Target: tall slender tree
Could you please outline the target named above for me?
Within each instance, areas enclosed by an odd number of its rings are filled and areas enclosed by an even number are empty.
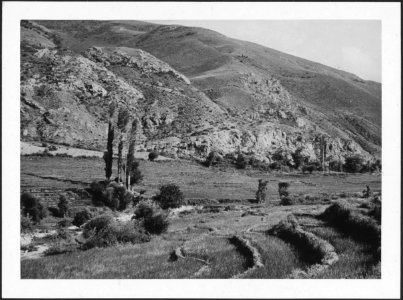
[[[127,126],[129,122],[130,118],[130,115],[127,109],[121,108],[120,107],[118,114],[117,126],[119,131],[119,135],[118,154],[118,179],[120,183],[122,180],[123,158],[123,153],[124,143],[126,139],[127,130]]]
[[[128,151],[126,161],[126,184],[127,188],[129,188],[132,174],[132,168],[134,161],[134,156],[135,148],[136,138],[138,127],[138,119],[134,119],[132,123],[130,135]]]
[[[114,128],[113,119],[115,111],[115,105],[112,101],[109,105],[109,114],[108,129],[107,146],[107,150],[104,154],[105,168],[105,175],[107,180],[110,180],[111,175],[112,175],[113,153]]]

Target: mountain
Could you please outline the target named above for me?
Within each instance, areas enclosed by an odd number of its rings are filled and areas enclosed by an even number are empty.
[[[320,136],[325,135],[328,141],[328,154],[331,159],[340,159],[353,153],[359,153],[368,158],[381,155],[381,83],[363,80],[356,75],[290,55],[252,43],[233,39],[208,29],[170,25],[161,25],[135,21],[21,21],[21,139],[26,140],[41,140],[95,149],[105,149],[105,142],[109,102],[119,102],[132,116],[141,120],[139,147],[160,149],[184,157],[207,155],[212,149],[224,153],[239,151],[253,153],[263,160],[271,160],[275,153],[284,152],[288,155],[298,150],[315,160],[320,154]]]

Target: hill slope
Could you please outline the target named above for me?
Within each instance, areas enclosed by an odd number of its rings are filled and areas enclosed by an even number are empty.
[[[100,149],[104,148],[108,102],[120,100],[135,118],[141,118],[142,146],[146,148],[155,147],[184,156],[206,155],[212,148],[224,153],[238,151],[253,152],[269,160],[274,153],[284,150],[292,153],[299,149],[315,160],[319,154],[318,136],[324,134],[328,136],[328,153],[331,158],[339,159],[356,151],[366,156],[381,154],[381,84],[369,81],[365,81],[354,75],[252,43],[231,39],[207,29],[153,24],[135,21],[23,21],[21,26],[22,72],[21,90],[22,138],[45,140]],[[62,118],[72,118],[62,123]],[[63,111],[67,107],[71,113]]]

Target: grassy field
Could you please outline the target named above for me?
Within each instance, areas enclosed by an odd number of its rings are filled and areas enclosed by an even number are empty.
[[[314,278],[380,278],[380,271],[367,245],[352,239],[334,229],[317,221],[314,217],[321,213],[334,201],[346,195],[358,194],[368,185],[375,191],[381,191],[381,177],[377,175],[362,174],[356,175],[289,174],[267,173],[251,170],[221,170],[205,167],[186,161],[162,161],[158,162],[140,161],[140,168],[144,175],[144,179],[138,189],[145,189],[150,196],[156,193],[160,185],[167,183],[175,183],[179,185],[186,198],[199,199],[229,199],[220,204],[221,209],[216,211],[207,209],[194,209],[184,213],[169,215],[169,230],[161,235],[152,237],[151,241],[143,244],[120,244],[106,248],[96,248],[84,251],[77,250],[70,253],[41,257],[34,259],[21,259],[21,278],[57,278],[61,279],[110,278],[230,278],[245,274],[245,278],[288,278],[295,269],[305,269],[309,267],[297,248],[281,239],[266,234],[267,230],[292,214],[305,218],[302,225],[319,237],[328,241],[334,246],[339,256],[339,262],[319,274]],[[99,159],[89,159],[42,157],[21,157],[21,189],[32,186],[58,190],[74,187],[85,187],[95,179],[103,179],[103,161]],[[311,199],[297,205],[279,206],[277,187],[278,181],[286,181],[290,183],[289,194]],[[252,270],[252,257],[231,241],[233,235],[244,237],[259,254],[263,265]],[[268,196],[270,201],[263,204],[255,204],[245,200],[254,198],[259,177],[269,180]],[[368,200],[358,197],[350,198],[346,200],[357,206]],[[35,245],[43,247],[49,245],[36,241]],[[129,220],[134,210],[125,212]],[[330,198],[326,203],[322,201],[323,197]],[[181,257],[176,256],[179,250]],[[26,244],[23,249],[29,248]]]
[[[290,183],[289,193],[295,195],[329,195],[343,193],[353,193],[362,192],[366,185],[370,186],[373,191],[381,191],[381,175],[353,174],[349,175],[339,174],[324,175],[320,173],[309,174],[295,173],[270,173],[253,170],[240,170],[230,169],[224,172],[214,168],[208,168],[191,162],[178,160],[154,162],[140,160],[140,169],[144,175],[144,181],[135,188],[147,190],[147,194],[154,194],[161,185],[168,183],[177,183],[187,198],[239,199],[254,199],[257,186],[258,178],[269,180],[267,195],[274,201],[278,200],[277,183],[283,180]],[[21,189],[31,186],[56,187],[75,187],[91,183],[94,180],[104,179],[104,163],[102,159],[86,159],[51,157],[25,157],[21,156]]]

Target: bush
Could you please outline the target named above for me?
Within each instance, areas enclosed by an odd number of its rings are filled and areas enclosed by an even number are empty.
[[[151,216],[154,212],[154,208],[149,204],[145,202],[140,202],[137,206],[136,210],[135,211],[135,216],[133,216],[137,219],[145,218]]]
[[[47,212],[46,208],[42,206],[39,200],[31,194],[29,193],[23,193],[21,196],[21,203],[23,216],[29,216],[31,217],[33,222],[35,223],[39,223],[41,219],[42,219],[47,216]]]
[[[95,233],[96,234],[102,230],[106,228],[114,222],[113,218],[111,216],[107,215],[103,215],[95,218],[86,223],[83,229],[83,233],[84,237],[88,237],[92,235],[91,234]]]
[[[138,168],[139,168],[139,162],[134,160],[134,157],[133,159],[127,167],[127,175],[130,175],[130,185],[133,185],[139,183],[143,178],[143,176],[141,172]],[[128,178],[127,179],[128,181]]]
[[[61,254],[70,253],[77,250],[75,249],[77,249],[75,244],[70,244],[60,243],[53,245],[43,253],[46,256],[56,255]]]
[[[294,205],[295,203],[295,201],[291,198],[287,196],[283,196],[280,201],[280,205],[286,206],[290,205]]]
[[[312,172],[316,170],[316,169],[315,165],[311,164],[311,165],[304,166],[302,167],[302,171],[305,175],[305,172],[309,172],[310,174],[314,173]]]
[[[56,207],[49,207],[48,210],[50,212],[51,216],[59,218],[60,217],[61,217],[59,213],[59,209]]]
[[[154,151],[153,151],[149,153],[148,158],[150,161],[153,161],[158,158],[159,154],[158,152]]]
[[[343,170],[343,163],[341,161],[335,160],[333,160],[329,162],[329,169],[332,171],[342,172]]]
[[[87,210],[83,210],[79,212],[74,216],[72,223],[72,224],[78,227],[79,227],[88,221],[92,218],[92,214]]]
[[[290,184],[287,182],[279,182],[278,185],[278,190],[280,198],[284,197],[288,197],[289,195],[288,188]]]
[[[62,217],[68,216],[69,206],[68,200],[67,199],[64,195],[60,195],[59,200],[58,207],[59,211],[59,215]]]
[[[98,206],[103,206],[105,201],[104,192],[107,182],[103,182],[93,181],[90,185],[90,192],[92,195],[92,201],[93,205]]]
[[[216,164],[217,162],[217,153],[215,151],[211,151],[207,157],[205,162],[204,163],[205,166],[208,167],[209,167]]]
[[[184,198],[183,194],[178,186],[174,184],[169,184],[167,185],[163,185],[160,189],[160,193],[154,197],[154,200],[159,204],[162,209],[175,208],[182,206],[184,203]]]
[[[147,242],[151,239],[149,235],[140,227],[139,227],[137,223],[133,222],[127,222],[127,223],[119,227],[117,227],[116,234],[117,241],[123,243],[129,243],[135,244]]]
[[[93,182],[90,187],[90,191],[92,194],[92,201],[95,206],[102,206],[104,205],[109,207],[113,210],[117,210],[121,211],[127,208],[128,204],[133,201],[133,195],[126,190],[125,186],[121,185],[116,182],[111,182],[107,185],[103,182]]]
[[[168,228],[169,223],[166,215],[159,213],[144,218],[144,227],[147,231],[148,232],[152,234],[160,234],[166,232]]]
[[[134,222],[129,222],[123,225],[117,225],[112,219],[108,220],[102,217],[102,220],[98,220],[95,225],[100,225],[98,226],[90,226],[93,228],[86,232],[87,241],[83,244],[82,249],[86,250],[95,247],[105,247],[113,245],[119,242],[124,243],[130,242],[133,243],[141,243],[150,241],[150,236],[143,230]]]
[[[357,239],[367,242],[376,247],[380,246],[381,235],[381,231],[375,220],[352,210],[352,206],[351,208],[346,201],[339,201],[334,203],[329,207],[325,210],[321,217],[323,219],[333,226]]]
[[[57,223],[58,227],[63,227],[61,228],[67,227],[72,225],[72,219],[68,218],[64,218],[66,219],[63,219]]]
[[[357,155],[353,155],[345,158],[344,169],[346,172],[353,173],[360,172],[363,166],[363,159],[361,156]]]
[[[239,169],[245,169],[248,163],[246,158],[241,154],[240,153],[237,157],[236,163],[236,167]]]
[[[20,231],[23,233],[32,231],[33,227],[33,223],[30,217],[22,215],[20,221]]]
[[[269,165],[269,168],[273,170],[278,170],[276,171],[280,170],[282,165],[278,162],[276,161],[272,163]]]
[[[291,155],[293,160],[295,164],[295,168],[299,168],[304,166],[308,159],[309,158],[301,154],[302,150],[303,149],[298,149],[292,154]]]

